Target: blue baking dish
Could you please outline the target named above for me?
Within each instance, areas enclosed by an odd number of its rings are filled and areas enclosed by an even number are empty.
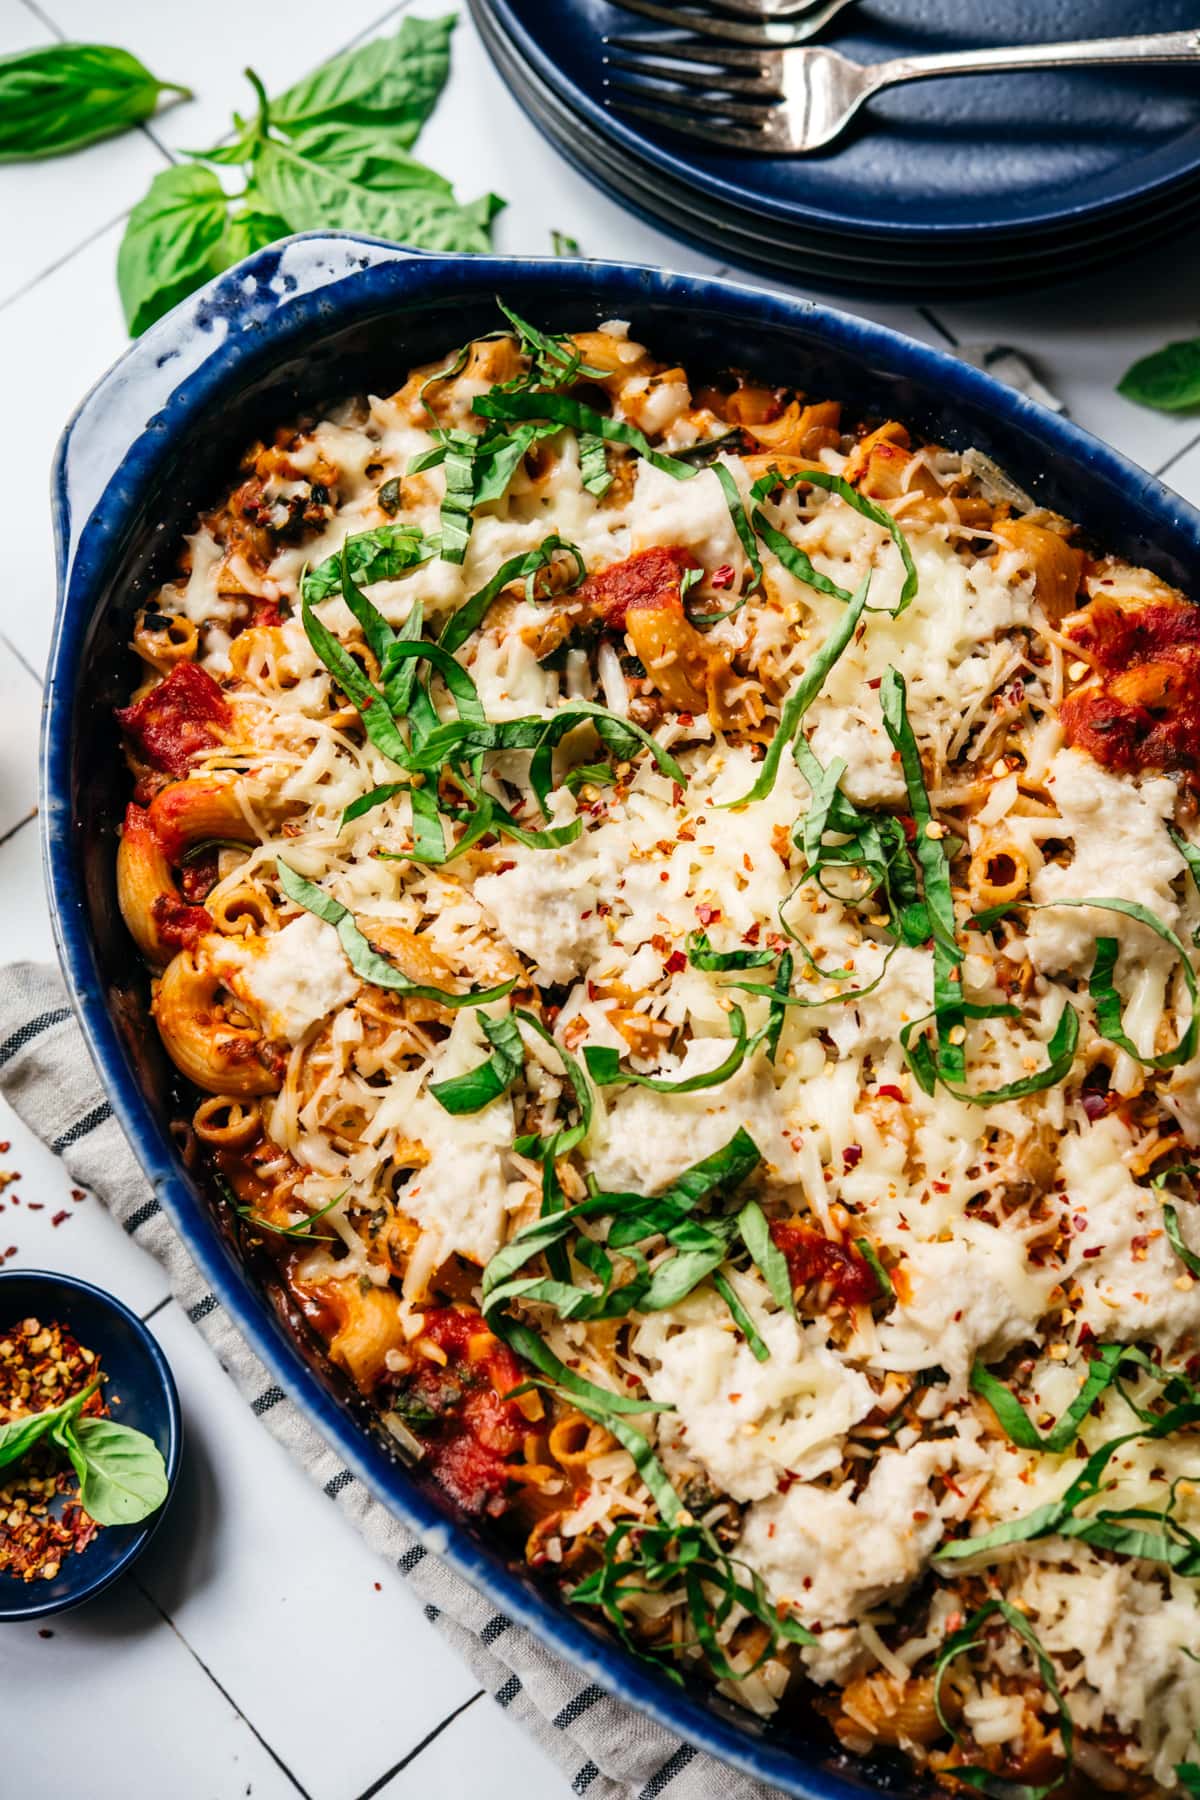
[[[128,791],[111,712],[130,686],[129,621],[137,602],[165,576],[181,532],[231,475],[241,449],[263,430],[325,400],[357,391],[391,392],[412,364],[443,355],[468,336],[496,326],[496,293],[542,327],[577,328],[622,316],[639,339],[695,371],[738,364],[819,395],[840,396],[858,413],[900,417],[920,433],[992,456],[1045,505],[1068,514],[1105,545],[1190,591],[1200,591],[1200,512],[1079,428],[946,355],[850,315],[748,286],[588,260],[428,257],[356,236],[306,234],[256,254],[193,297],[143,337],[85,399],[60,441],[52,480],[60,596],[47,685],[42,757],[42,836],[55,931],[73,1002],[115,1110],[164,1209],[256,1353],[354,1472],[410,1527],[498,1606],[592,1678],[689,1741],[804,1800],[838,1800],[884,1787],[915,1800],[923,1786],[897,1766],[848,1760],[802,1698],[768,1727],[702,1686],[679,1688],[626,1653],[599,1625],[573,1612],[432,1485],[397,1462],[259,1269],[246,1265],[224,1233],[198,1171],[190,1171],[168,1128],[178,1090],[147,1014],[147,981],[115,906],[114,834]]]

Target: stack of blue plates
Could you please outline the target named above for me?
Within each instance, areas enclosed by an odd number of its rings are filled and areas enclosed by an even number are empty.
[[[726,261],[847,291],[902,297],[985,294],[1074,277],[1191,227],[1200,190],[1200,66],[1041,71],[930,81],[885,92],[869,103],[845,137],[816,155],[780,158],[725,151],[615,112],[606,103],[605,34],[636,35],[651,43],[671,36],[606,0],[469,0],[484,43],[524,110],[569,161],[638,214]],[[933,51],[1194,28],[1200,20],[1192,0],[1010,0],[863,0],[843,13],[822,40],[863,63]]]

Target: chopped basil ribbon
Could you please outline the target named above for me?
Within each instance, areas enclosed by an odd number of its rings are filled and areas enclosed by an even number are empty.
[[[430,1084],[429,1092],[449,1114],[458,1115],[478,1112],[506,1093],[521,1075],[524,1067],[524,1048],[516,1020],[511,1013],[495,1019],[485,1013],[479,1015],[479,1023],[494,1053],[474,1068],[457,1077]]]
[[[427,537],[420,527],[410,524],[389,524],[347,537],[342,548],[305,573],[302,580],[303,598],[312,605],[341,591],[343,561],[348,560],[351,575],[365,585],[396,578],[436,556],[439,548],[437,539]]]
[[[1200,1576],[1200,1541],[1173,1518],[1174,1492],[1162,1513],[1140,1507],[1102,1508],[1080,1517],[1078,1508],[1109,1490],[1104,1475],[1114,1454],[1126,1444],[1141,1439],[1161,1439],[1200,1421],[1200,1391],[1181,1370],[1163,1374],[1142,1351],[1127,1347],[1107,1347],[1089,1367],[1090,1404],[1104,1387],[1117,1380],[1120,1365],[1128,1362],[1165,1382],[1161,1395],[1170,1403],[1167,1413],[1155,1413],[1136,1404],[1125,1389],[1121,1390],[1127,1403],[1138,1416],[1141,1428],[1110,1440],[1088,1456],[1082,1469],[1059,1499],[1042,1505],[1023,1517],[1008,1521],[979,1536],[955,1539],[942,1545],[934,1555],[939,1564],[973,1559],[1009,1545],[1054,1536],[1076,1539],[1100,1548],[1161,1563],[1188,1577]],[[1006,1430],[1017,1421],[1002,1399],[1004,1413],[996,1412]],[[1161,1528],[1153,1533],[1140,1528],[1145,1519],[1153,1519]],[[1018,1429],[1026,1437],[1030,1429],[1028,1418]],[[1083,1390],[1067,1413],[1080,1406]],[[990,1389],[985,1397],[996,1407]],[[1115,1365],[1109,1373],[1109,1358],[1115,1358]]]
[[[608,468],[605,441],[602,436],[584,431],[579,438],[580,475],[583,488],[597,498],[603,498],[611,487],[613,478]]]
[[[894,1283],[870,1239],[864,1236],[854,1239],[855,1246],[874,1274],[881,1296],[890,1299],[895,1295]]]
[[[905,575],[898,603],[894,609],[868,609],[885,611],[896,617],[906,610],[918,593],[918,574],[907,540],[893,516],[857,491],[842,477],[820,469],[811,469],[784,476],[770,470],[756,481],[751,490],[751,501],[761,501],[780,489],[793,489],[798,485],[816,486],[837,495],[857,512],[888,532],[900,553]],[[754,530],[792,574],[817,590],[848,603],[852,594],[815,569],[808,557],[781,532],[771,525],[760,507],[756,505],[752,518]]]
[[[752,1200],[743,1206],[737,1217],[738,1232],[754,1264],[758,1267],[775,1302],[784,1311],[795,1314],[795,1300],[789,1267],[785,1256],[772,1239],[766,1218],[757,1202]]]
[[[765,1030],[750,1037],[747,1032],[745,1017],[741,1009],[735,1005],[731,1010],[732,1042],[729,1052],[716,1068],[689,1076],[676,1078],[641,1075],[622,1067],[619,1052],[607,1047],[585,1046],[584,1057],[589,1073],[598,1086],[637,1085],[662,1093],[692,1093],[720,1085],[734,1074],[763,1037]]]
[[[989,1619],[998,1616],[1029,1645],[1036,1659],[1043,1683],[1055,1706],[1064,1754],[1064,1769],[1054,1780],[1039,1786],[1021,1783],[999,1782],[994,1772],[980,1767],[954,1766],[953,1777],[985,1793],[1003,1791],[1004,1800],[1043,1800],[1066,1780],[1073,1764],[1074,1746],[1074,1729],[1072,1717],[1059,1687],[1054,1667],[1027,1619],[1015,1606],[1001,1599],[988,1599],[943,1645],[935,1666],[934,1698],[938,1717],[944,1729],[958,1742],[958,1734],[942,1709],[941,1692],[947,1671],[955,1660],[980,1646],[979,1631]]]
[[[1200,848],[1189,842],[1173,825],[1167,824],[1168,833],[1185,862],[1195,888],[1200,894]],[[1192,943],[1194,947],[1200,947],[1200,926],[1192,931]]]
[[[502,385],[502,391],[518,391],[535,382],[540,386],[552,388],[570,385],[578,381],[604,381],[611,372],[588,365],[583,360],[582,353],[565,334],[544,333],[519,316],[497,296],[496,303],[517,334],[522,352],[531,359],[531,367],[528,373]]]
[[[560,1361],[536,1333],[505,1315],[492,1320],[492,1327],[517,1355],[540,1371],[545,1380],[539,1384],[603,1427],[628,1451],[661,1516],[661,1523],[620,1522],[606,1540],[603,1565],[568,1593],[571,1604],[595,1606],[604,1613],[632,1653],[658,1666],[676,1684],[683,1680],[673,1661],[676,1646],[650,1651],[634,1639],[621,1602],[625,1597],[682,1585],[697,1642],[718,1678],[737,1681],[761,1665],[781,1641],[805,1645],[817,1641],[804,1626],[777,1613],[760,1574],[722,1549],[711,1530],[693,1521],[644,1434],[629,1422],[628,1415],[669,1411],[673,1408],[644,1398],[632,1399],[586,1381]],[[750,1670],[734,1671],[721,1650],[717,1634],[738,1609],[757,1619],[768,1631],[764,1647]]]
[[[987,1401],[1011,1441],[1026,1449],[1038,1449],[1050,1454],[1061,1454],[1074,1444],[1080,1426],[1096,1401],[1117,1379],[1122,1361],[1126,1359],[1127,1347],[1120,1345],[1104,1345],[1089,1363],[1086,1378],[1076,1397],[1048,1432],[1041,1433],[1030,1419],[1024,1407],[1007,1386],[977,1362],[971,1368],[970,1387]]]
[[[607,764],[588,764],[579,764],[567,772],[563,780],[562,786],[574,795],[585,785],[606,786],[615,785],[616,778]]]
[[[688,961],[694,966],[706,972],[722,972],[766,967],[777,962],[781,953],[767,949],[745,949],[728,952],[713,951],[706,931],[695,931],[689,935],[686,947]]]
[[[887,911],[889,928],[909,947],[918,947],[929,940],[932,930],[928,912],[920,894],[914,865],[902,822],[892,814],[863,812],[840,791],[839,783],[847,765],[838,757],[824,770],[806,738],[802,735],[796,739],[792,753],[812,792],[810,810],[793,831],[793,840],[804,852],[808,866],[804,879],[814,879],[823,892],[843,905],[860,906],[870,899]],[[829,887],[824,874],[829,868],[844,868],[850,875],[859,872],[864,886],[853,895]],[[847,841],[829,846],[823,839],[830,830]],[[780,917],[784,930],[798,942],[786,922],[781,905]]]
[[[1195,1277],[1200,1277],[1200,1258],[1187,1244],[1182,1234],[1177,1209],[1174,1204],[1164,1202],[1162,1208],[1163,1226],[1169,1242],[1188,1272]],[[1161,1171],[1154,1177],[1151,1185],[1158,1190],[1164,1188],[1166,1182],[1172,1175],[1182,1174],[1193,1180],[1200,1174],[1200,1167],[1191,1163],[1172,1166]]]
[[[1179,1763],[1174,1766],[1174,1773],[1182,1789],[1187,1793],[1194,1796],[1200,1796],[1200,1764],[1190,1763]]]
[[[602,450],[604,442],[615,442],[631,448],[654,467],[678,480],[690,480],[702,471],[683,459],[654,450],[644,433],[631,424],[610,417],[569,396],[558,393],[513,392],[495,388],[474,402],[474,412],[487,420],[549,420],[557,427],[572,427],[584,442],[598,439]],[[724,465],[714,464],[711,471],[716,474],[728,506],[733,524],[754,576],[748,592],[760,582],[762,571],[756,543],[731,471]],[[598,474],[597,452],[589,449],[590,469]],[[687,453],[694,456],[709,447],[697,444]]]
[[[385,699],[334,635],[316,615],[307,599],[302,599],[302,623],[309,643],[338,685],[360,712],[367,737],[385,757],[403,767],[411,766],[408,747]]]
[[[748,1346],[756,1361],[765,1362],[770,1359],[770,1350],[726,1277],[718,1271],[713,1275],[712,1282],[714,1289],[724,1301],[735,1323],[745,1338]]]
[[[577,1125],[557,1131],[550,1140],[547,1154],[550,1158],[567,1154],[586,1138],[590,1130],[594,1112],[594,1099],[590,1084],[578,1061],[553,1036],[543,1023],[531,1012],[518,1007],[515,1016],[546,1043],[559,1057],[573,1092],[580,1116]]]
[[[579,725],[590,721],[607,747],[622,760],[630,760],[641,746],[649,751],[661,772],[686,787],[688,778],[678,763],[642,728],[606,708],[585,700],[569,701],[548,717],[530,716],[496,722],[448,721],[435,728],[411,758],[410,766],[423,771],[440,771],[445,763],[492,751],[533,750],[530,779],[544,812],[548,812],[552,752],[562,738]]]
[[[453,993],[434,986],[414,983],[392,963],[374,949],[355,921],[350,910],[277,857],[276,862],[280,884],[288,898],[335,929],[351,967],[368,983],[403,995],[435,1001],[449,1008],[483,1005],[506,997],[517,984],[517,977],[488,989]]]
[[[938,1083],[964,1102],[987,1107],[1019,1099],[1057,1084],[1070,1073],[1079,1036],[1079,1018],[1073,1006],[1064,1005],[1047,1046],[1047,1064],[1036,1073],[989,1091],[975,1092],[966,1086],[965,1021],[1021,1017],[1018,1008],[1010,1004],[969,1002],[964,999],[961,978],[963,951],[958,941],[950,876],[950,859],[941,837],[930,834],[934,822],[919,752],[907,713],[905,681],[891,666],[883,677],[880,693],[885,729],[900,759],[915,829],[913,852],[921,872],[924,902],[933,941],[933,1010],[928,1014],[901,1027],[901,1047],[922,1090],[932,1096]],[[938,1043],[933,1049],[922,1029],[933,1019]]]
[[[216,1180],[227,1202],[237,1214],[258,1229],[279,1237],[294,1240],[324,1242],[336,1241],[335,1234],[317,1234],[313,1228],[345,1199],[347,1190],[343,1190],[324,1205],[301,1220],[285,1226],[278,1225],[251,1207],[241,1204],[231,1184],[218,1176]]]
[[[1200,996],[1197,979],[1186,948],[1175,932],[1144,905],[1118,897],[1104,896],[1036,903],[1025,901],[1008,901],[975,916],[971,922],[977,929],[986,930],[1011,910],[1037,911],[1063,907],[1115,911],[1144,925],[1177,953],[1191,1005],[1189,1020],[1175,1048],[1156,1056],[1144,1057],[1123,1030],[1121,1002],[1112,980],[1120,948],[1115,938],[1101,938],[1096,941],[1094,961],[1089,978],[1089,992],[1095,1005],[1097,1032],[1143,1066],[1160,1072],[1170,1070],[1192,1059],[1200,1041]]]
[[[666,1189],[654,1196],[598,1192],[573,1206],[544,1205],[541,1218],[524,1228],[487,1263],[482,1279],[484,1315],[514,1300],[551,1305],[564,1319],[622,1318],[635,1308],[647,1313],[675,1306],[726,1259],[732,1238],[741,1228],[741,1216],[699,1221],[692,1216],[700,1203],[734,1191],[762,1160],[756,1145],[741,1129],[724,1147],[685,1171]],[[642,1254],[632,1247],[661,1234],[677,1254],[650,1273]],[[610,1251],[621,1251],[633,1265],[633,1277],[614,1289]],[[552,1279],[518,1274],[539,1253],[551,1261]],[[570,1279],[571,1255],[601,1284],[597,1289],[579,1286]],[[604,1217],[611,1221],[602,1241],[580,1231],[580,1221]],[[560,1152],[567,1134],[551,1141],[553,1153]]]
[[[463,562],[473,523],[473,508],[475,504],[476,473],[475,464],[479,441],[475,433],[463,430],[452,430],[442,433],[445,485],[441,511],[441,560],[456,564]]]
[[[851,641],[867,602],[871,579],[869,573],[835,626],[821,646],[783,705],[778,726],[765,755],[755,782],[745,795],[734,801],[721,803],[724,808],[741,807],[765,798],[772,791],[783,752],[793,741],[809,708],[819,693],[829,673]]]
[[[574,544],[552,533],[536,549],[513,557],[504,562],[488,582],[465,602],[448,620],[439,638],[442,648],[450,652],[457,650],[482,623],[493,602],[507,586],[524,577],[531,585],[539,570],[551,568],[556,553],[562,553],[574,559],[576,571],[571,587],[578,585],[585,578],[586,568],[581,552]],[[532,591],[527,588],[527,598],[534,598]]]

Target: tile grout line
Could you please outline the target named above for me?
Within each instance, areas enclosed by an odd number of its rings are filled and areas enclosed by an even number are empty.
[[[4,631],[0,630],[0,642],[13,656],[32,678],[40,690],[43,686],[43,678],[25,656],[20,649],[7,635]]]
[[[312,1798],[277,1752],[248,1717],[228,1690],[217,1678],[154,1596],[135,1573],[128,1577],[143,1597],[173,1633],[192,1659],[246,1726],[295,1789],[301,1800],[312,1800]]]
[[[0,849],[11,841],[24,829],[35,822],[38,815],[36,804],[29,812],[0,836]]]
[[[485,1691],[481,1688],[453,1711],[430,1731],[420,1742],[399,1761],[387,1770],[357,1796],[355,1800],[372,1800],[397,1775],[410,1765],[452,1724],[479,1700],[483,1697]]]
[[[1152,471],[1156,478],[1160,479],[1178,462],[1200,443],[1200,432],[1197,435],[1171,454],[1161,465]]]

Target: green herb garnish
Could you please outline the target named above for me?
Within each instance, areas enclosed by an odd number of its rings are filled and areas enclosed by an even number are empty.
[[[191,89],[156,78],[137,57],[122,48],[94,43],[61,43],[23,50],[0,58],[0,162],[37,159],[74,151],[119,132],[154,115],[163,94],[190,99]]]

